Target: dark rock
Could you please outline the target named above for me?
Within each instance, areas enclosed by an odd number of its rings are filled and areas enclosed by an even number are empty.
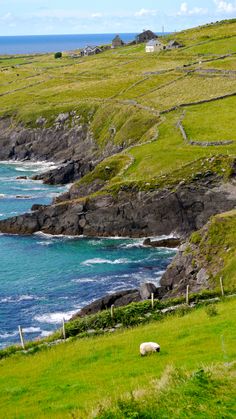
[[[52,161],[58,164],[58,168],[34,177],[34,179],[39,179],[50,184],[61,184],[70,183],[79,179],[89,172],[103,159],[119,151],[121,147],[110,141],[102,150],[97,144],[92,135],[89,124],[81,124],[79,115],[74,121],[71,128],[64,123],[69,118],[69,114],[61,114],[57,117],[58,121],[55,126],[47,127],[45,124],[41,125],[42,119],[36,121],[37,128],[27,128],[21,125],[12,128],[12,122],[10,118],[4,118],[0,119],[0,160],[15,160]]]
[[[178,238],[169,238],[155,241],[151,241],[150,237],[149,239],[145,239],[143,243],[144,246],[149,246],[157,248],[160,247],[175,248],[180,246],[181,242],[182,241]]]
[[[41,209],[44,209],[48,207],[48,205],[36,204],[34,204],[33,206],[32,204],[31,211],[37,211]]]
[[[140,290],[140,295],[142,300],[150,299],[153,292],[154,296],[157,290],[157,289],[155,285],[151,283],[145,283],[141,285]]]
[[[83,317],[87,315],[94,314],[100,311],[108,309],[113,305],[116,307],[126,306],[132,302],[137,302],[141,300],[141,298],[138,290],[132,289],[133,290],[128,290],[122,291],[109,295],[97,300],[81,309],[77,314],[72,317],[72,320],[77,318],[79,317]]]
[[[15,179],[18,180],[26,180],[29,178],[26,176],[19,176]]]
[[[42,117],[43,116],[39,117],[36,121],[36,125],[40,126],[40,127],[44,126],[47,122],[47,119]]]
[[[161,190],[149,192],[138,192],[122,191],[116,196],[108,195],[100,195],[92,197],[82,205],[77,201],[68,201],[56,204],[39,210],[33,213],[35,218],[35,229],[54,234],[97,236],[103,237],[114,236],[145,237],[152,235],[163,235],[176,234],[183,238],[202,227],[212,215],[234,209],[236,202],[236,185],[229,183],[214,183],[205,185],[203,181],[197,185],[193,184],[178,186],[175,191]],[[21,231],[32,233],[32,222],[28,230],[29,219],[27,214],[12,219],[0,221],[0,231],[7,233],[13,229],[21,235]]]

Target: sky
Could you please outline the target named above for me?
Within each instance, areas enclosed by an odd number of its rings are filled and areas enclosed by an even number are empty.
[[[140,32],[144,29],[150,29],[156,32],[161,32],[163,27],[166,32],[179,30],[222,19],[236,17],[236,0],[188,0],[184,1],[178,0],[119,0],[115,2],[108,0],[14,0],[0,0],[0,36],[17,35],[76,34],[111,33],[135,33]]]

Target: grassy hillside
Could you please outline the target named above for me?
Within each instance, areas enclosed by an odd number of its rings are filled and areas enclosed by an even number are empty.
[[[236,210],[215,216],[210,221],[201,231],[193,233],[193,234],[190,240],[193,244],[197,245],[197,249],[194,253],[194,257],[202,267],[206,266],[213,285],[219,284],[219,278],[222,277],[224,283],[227,288],[234,287],[236,282],[236,253],[235,248],[236,226]]]
[[[145,54],[145,44],[131,46],[107,51],[94,57],[73,58],[64,52],[62,59],[55,60],[53,54],[4,57],[0,57],[0,116],[12,116],[12,125],[21,122],[34,127],[36,119],[41,115],[46,117],[50,126],[59,112],[74,110],[81,115],[86,122],[90,122],[94,137],[101,149],[110,141],[124,148],[132,147],[113,164],[120,167],[120,159],[131,162],[122,168],[122,181],[150,181],[155,178],[168,174],[174,169],[182,170],[182,167],[191,167],[191,162],[214,155],[228,155],[235,156],[236,146],[234,109],[236,104],[236,54],[235,46],[236,32],[236,20],[230,20],[188,30],[162,39],[165,44],[172,38],[178,39],[185,47],[175,51],[164,51],[152,54]],[[180,119],[190,142],[185,142],[177,125]],[[201,142],[228,141],[233,143],[206,147]],[[211,101],[208,103],[194,105],[199,101]],[[191,145],[191,139],[200,145]],[[175,107],[169,114],[164,111]],[[90,177],[95,179],[99,170]],[[216,100],[225,95],[232,96]],[[120,181],[119,177],[114,179]]]
[[[108,408],[111,400],[114,408],[114,402],[132,391],[138,398],[142,397],[150,403],[146,390],[156,393],[156,406],[160,406],[159,390],[163,387],[171,396],[171,403],[167,407],[168,393],[162,403],[166,418],[175,413],[173,417],[177,418],[188,412],[189,417],[220,417],[231,418],[235,412],[234,396],[235,390],[235,376],[232,362],[235,358],[235,346],[236,342],[235,329],[236,312],[235,297],[217,305],[214,310],[203,307],[182,316],[171,316],[162,321],[154,322],[147,325],[106,336],[76,340],[52,347],[35,354],[19,354],[0,361],[0,416],[7,418],[37,418],[48,417],[53,418],[78,417],[89,418],[91,412],[100,404]],[[139,354],[139,343],[151,340],[159,342],[161,346],[161,353],[149,357],[141,358]],[[197,405],[200,416],[189,415]],[[209,367],[213,371],[212,382],[208,371]],[[118,417],[155,417],[153,416],[123,416]],[[180,402],[177,412],[175,402]],[[171,386],[164,385],[168,379]],[[117,417],[112,414],[104,417]],[[192,371],[198,371],[192,376]],[[202,368],[207,373],[201,372]]]

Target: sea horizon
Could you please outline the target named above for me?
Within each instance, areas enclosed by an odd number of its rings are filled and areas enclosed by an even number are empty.
[[[65,52],[68,51],[73,51],[84,47],[87,45],[97,45],[110,44],[117,33],[101,33],[99,34],[69,34],[47,35],[20,35],[14,36],[10,35],[6,36],[0,36],[0,56],[7,55],[36,54],[53,53],[59,51]],[[124,42],[128,43],[135,39],[136,33],[119,33]],[[160,32],[155,32],[158,35],[164,35]],[[165,35],[168,34],[166,31]]]

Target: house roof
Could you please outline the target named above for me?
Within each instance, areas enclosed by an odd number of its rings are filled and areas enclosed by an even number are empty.
[[[146,37],[155,39],[156,37],[155,33],[154,33],[150,30],[146,30],[136,36],[136,38],[142,38]]]
[[[147,43],[147,46],[158,46],[163,44],[158,40],[154,39],[153,39],[151,40]]]
[[[180,44],[177,40],[173,40],[168,43],[169,46],[180,45]]]
[[[113,38],[112,42],[117,41],[122,42],[122,40],[119,35],[116,35],[114,39]]]
[[[84,51],[86,50],[90,50],[101,49],[97,46],[93,46],[89,45],[87,46],[83,49]]]

